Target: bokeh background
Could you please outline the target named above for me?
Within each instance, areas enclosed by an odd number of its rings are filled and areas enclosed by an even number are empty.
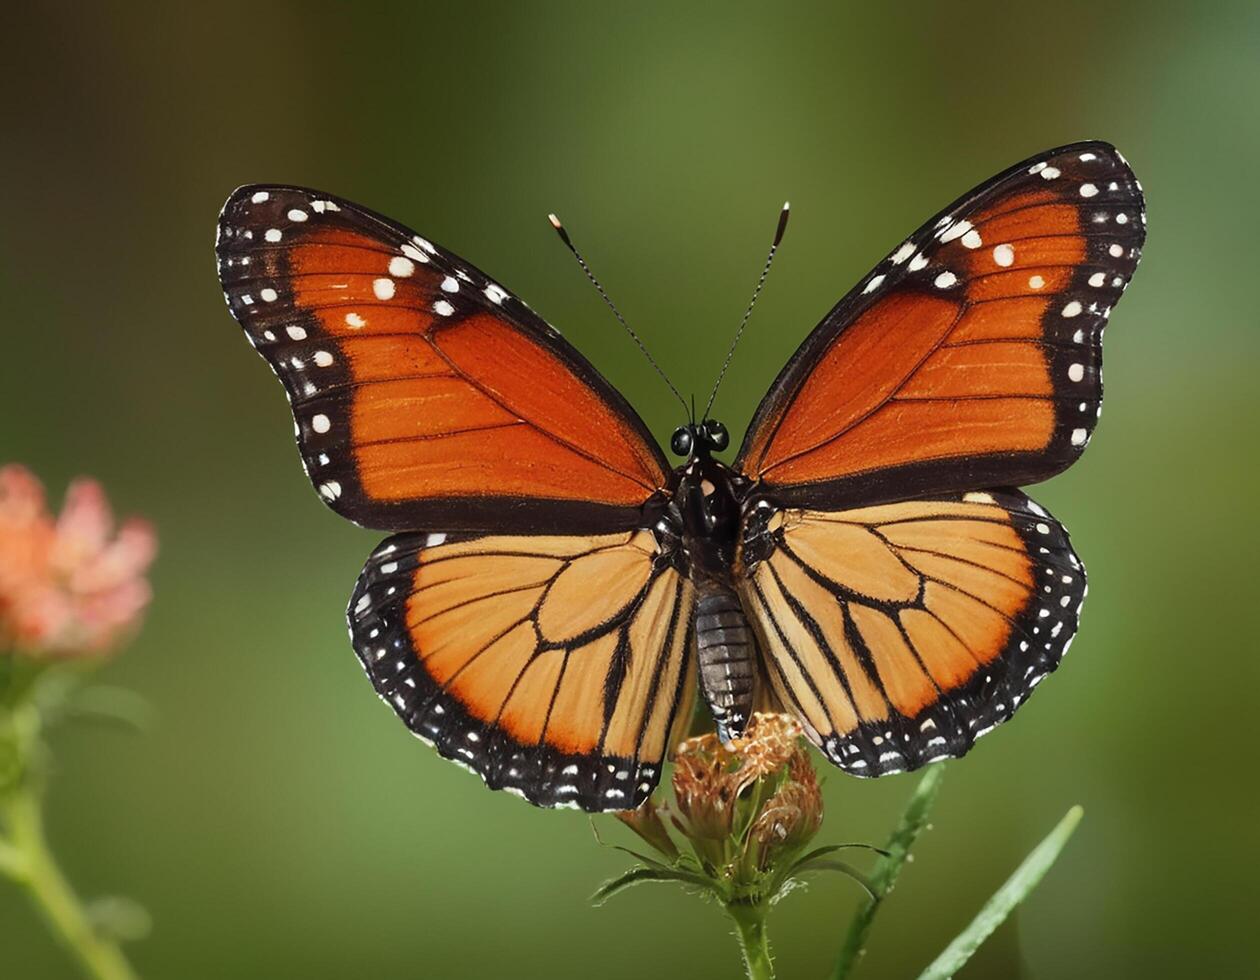
[[[633,402],[662,439],[678,421],[676,407],[545,224],[558,210],[627,315],[684,391],[706,392],[758,272],[780,202],[793,201],[793,227],[717,406],[736,438],[777,369],[831,303],[923,219],[977,181],[1040,149],[1089,136],[1115,141],[1133,164],[1149,195],[1149,239],[1142,267],[1108,330],[1106,416],[1083,462],[1034,493],[1069,525],[1092,576],[1082,633],[1064,667],[1012,723],[950,768],[934,825],[877,924],[863,975],[903,978],[927,963],[1070,804],[1083,803],[1086,819],[1058,867],[966,970],[969,978],[1253,977],[1257,960],[1256,605],[1256,238],[1260,8],[1247,1],[1206,4],[899,5],[323,4],[8,4],[2,65],[0,459],[33,465],[57,494],[76,473],[98,475],[122,510],[150,515],[163,537],[148,628],[106,676],[141,692],[160,712],[150,737],[71,729],[58,735],[50,833],[85,893],[126,892],[154,911],[156,929],[130,952],[146,977],[735,977],[740,966],[720,912],[666,887],[642,887],[597,910],[586,897],[626,861],[594,841],[585,815],[539,811],[483,786],[410,738],[369,689],[346,642],[342,609],[375,536],[338,520],[319,503],[300,472],[282,392],[226,313],[214,275],[213,227],[224,196],[244,181],[300,182],[361,200],[469,257],[555,322]],[[838,877],[784,900],[771,920],[782,977],[825,977],[858,896]],[[882,841],[915,777],[867,782],[829,774],[824,839]],[[71,976],[70,968],[19,896],[0,881],[0,975],[20,980]]]

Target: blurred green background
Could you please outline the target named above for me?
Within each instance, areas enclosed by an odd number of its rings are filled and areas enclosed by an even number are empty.
[[[540,811],[484,787],[410,738],[365,682],[346,641],[342,609],[375,536],[331,516],[302,477],[282,392],[225,311],[213,270],[213,223],[224,196],[244,181],[295,182],[329,190],[394,216],[473,260],[551,319],[625,392],[662,439],[679,420],[669,397],[547,227],[545,213],[558,211],[627,315],[684,391],[706,392],[756,277],[782,199],[793,201],[793,226],[718,405],[736,438],[777,369],[830,304],[925,217],[980,180],[1041,148],[1092,136],[1116,142],[1144,182],[1150,210],[1146,258],[1107,335],[1107,414],[1084,462],[1034,493],[1069,526],[1091,573],[1091,595],[1071,658],[1015,721],[950,768],[934,827],[878,921],[863,975],[896,979],[926,964],[1071,803],[1085,805],[1083,827],[1041,889],[967,968],[968,978],[1254,977],[1260,950],[1257,928],[1255,535],[1257,314],[1255,304],[1260,7],[1247,3],[847,5],[376,4],[32,5],[6,7],[0,280],[6,299],[0,372],[0,458],[34,466],[56,495],[79,472],[101,477],[120,510],[151,516],[163,540],[149,625],[104,677],[142,692],[161,712],[156,732],[141,739],[86,729],[61,732],[49,816],[54,843],[83,891],[131,894],[154,911],[156,931],[130,951],[146,977],[734,977],[740,967],[720,912],[672,889],[644,887],[593,910],[586,896],[627,862],[594,842],[585,815]],[[857,893],[838,877],[787,898],[771,921],[783,978],[826,976]],[[915,777],[864,782],[829,773],[824,840],[882,840]],[[0,881],[0,975],[22,979],[73,975],[25,902]]]

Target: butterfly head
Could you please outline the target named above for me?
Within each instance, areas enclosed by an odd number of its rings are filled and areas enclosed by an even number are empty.
[[[714,419],[706,419],[699,423],[691,423],[677,428],[671,437],[670,448],[675,455],[685,458],[707,458],[711,453],[724,451],[729,446],[729,434],[724,424]]]

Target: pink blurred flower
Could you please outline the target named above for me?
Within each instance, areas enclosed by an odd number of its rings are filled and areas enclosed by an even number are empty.
[[[69,486],[60,516],[55,517],[48,511],[44,491],[38,479],[25,467],[16,464],[0,467],[0,653],[13,649],[36,656],[63,657],[105,654],[137,627],[152,594],[145,574],[156,553],[156,536],[149,523],[134,518],[124,521],[115,533],[113,516],[101,486],[91,479],[78,479]]]

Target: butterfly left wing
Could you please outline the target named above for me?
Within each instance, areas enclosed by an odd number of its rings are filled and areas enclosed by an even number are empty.
[[[694,590],[689,580],[659,551],[651,531],[597,535],[514,536],[402,534],[390,538],[370,556],[347,611],[353,645],[376,690],[415,734],[436,747],[440,754],[477,772],[491,788],[503,788],[541,806],[569,806],[595,812],[639,807],[659,781],[675,718],[685,725],[695,684],[693,658],[689,656]]]
[[[808,337],[775,381],[752,421],[735,465],[764,490],[791,506],[832,509],[984,487],[1024,485],[1046,479],[1070,465],[1087,445],[1102,407],[1101,344],[1104,325],[1136,268],[1146,229],[1141,188],[1124,159],[1106,142],[1084,142],[1052,150],[1016,165],[974,189],[924,225],[845,296]]]
[[[637,526],[642,503],[666,482],[667,463],[649,432],[621,395],[563,338],[520,300],[466,261],[392,221],[338,197],[295,187],[251,184],[234,192],[223,207],[216,246],[220,277],[230,310],[286,388],[304,467],[326,505],[361,525],[389,530],[432,527],[473,531],[606,531]]]
[[[835,765],[857,776],[876,776],[913,769],[938,758],[963,756],[977,738],[1009,718],[1064,655],[1075,633],[1086,588],[1085,574],[1063,527],[1027,496],[1014,490],[965,493],[843,511],[761,508],[750,515],[740,547],[740,595],[758,636],[770,683],[783,706],[801,719],[807,734]]]

